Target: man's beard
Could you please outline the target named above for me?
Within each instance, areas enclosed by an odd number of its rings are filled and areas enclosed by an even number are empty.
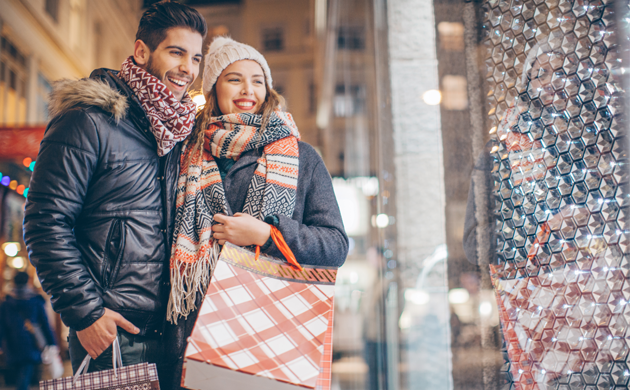
[[[154,65],[152,60],[152,56],[150,55],[148,60],[147,62],[147,66],[146,71],[157,78],[164,83],[164,76],[160,73],[159,69],[154,68]]]

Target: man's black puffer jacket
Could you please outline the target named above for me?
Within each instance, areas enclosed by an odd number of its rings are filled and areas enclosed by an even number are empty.
[[[169,289],[168,285],[170,246],[174,217],[175,191],[179,168],[180,145],[163,157],[157,156],[157,145],[146,115],[130,89],[112,71],[101,69],[93,72],[89,79],[58,82],[51,96],[51,118],[38,155],[25,208],[24,235],[31,261],[35,266],[43,288],[52,298],[53,307],[60,315],[65,324],[76,330],[86,329],[104,314],[104,307],[118,312],[139,328],[141,335],[161,335]]]

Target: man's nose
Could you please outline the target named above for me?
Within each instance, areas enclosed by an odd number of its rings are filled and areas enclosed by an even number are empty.
[[[179,71],[186,74],[191,75],[193,74],[194,65],[192,61],[192,58],[187,58],[183,59],[179,67]]]

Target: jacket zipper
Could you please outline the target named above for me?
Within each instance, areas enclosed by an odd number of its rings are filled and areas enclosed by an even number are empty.
[[[109,289],[113,286],[116,280],[120,270],[125,247],[126,237],[126,226],[124,222],[120,220],[117,220],[120,225],[120,235],[121,233],[120,245],[114,266],[113,270],[108,281],[106,288]]]

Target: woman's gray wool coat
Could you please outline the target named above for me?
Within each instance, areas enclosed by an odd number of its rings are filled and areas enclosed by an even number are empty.
[[[333,190],[331,178],[322,160],[313,147],[303,142],[299,142],[299,170],[295,210],[292,217],[278,216],[279,224],[277,226],[299,263],[304,264],[339,267],[344,263],[348,250],[348,239],[345,233],[338,205]],[[244,152],[227,173],[223,183],[229,208],[229,214],[242,211],[248,189],[256,168],[258,159],[262,154],[262,148]],[[168,325],[165,336],[169,356],[178,357],[178,361],[174,363],[173,389],[179,389],[186,341],[192,332],[198,313],[194,312],[185,319],[180,319],[177,325]],[[266,254],[280,258],[284,257],[273,242],[269,247],[262,250]],[[201,303],[200,295],[197,300],[197,308]]]

